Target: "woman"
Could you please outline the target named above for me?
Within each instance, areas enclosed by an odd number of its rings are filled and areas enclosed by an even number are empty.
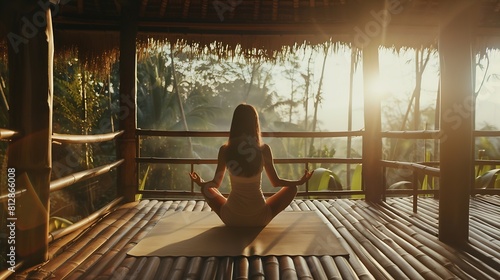
[[[305,183],[313,173],[306,170],[301,179],[295,181],[281,179],[277,174],[273,162],[273,156],[270,147],[262,142],[258,115],[256,110],[252,105],[241,104],[235,109],[231,125],[229,138],[228,142],[220,147],[218,155],[218,163],[213,180],[205,181],[195,172],[190,174],[192,180],[202,188],[202,193],[210,207],[221,219],[227,226],[266,226],[275,216],[286,208],[294,198],[297,192],[297,186]],[[262,172],[264,168],[272,185],[281,189],[266,200],[263,195],[261,187]],[[231,185],[231,191],[227,199],[218,191],[225,174],[226,168],[229,172]]]

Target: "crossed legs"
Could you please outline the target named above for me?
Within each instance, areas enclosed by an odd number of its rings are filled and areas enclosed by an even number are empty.
[[[202,193],[206,201],[213,211],[219,216],[220,216],[220,211],[222,206],[226,203],[227,199],[223,196],[217,188],[213,187],[210,187],[202,189]]]
[[[295,186],[292,186],[288,187],[283,187],[277,192],[266,200],[266,203],[271,209],[273,217],[274,217],[286,208],[292,201],[295,197],[297,193],[297,187]]]
[[[297,189],[296,185],[291,187],[283,187],[277,192],[273,195],[266,199],[266,204],[271,208],[272,216],[274,217],[285,209],[292,202],[295,197],[297,193]],[[226,203],[227,199],[221,194],[217,188],[211,187],[209,188],[205,188],[202,192],[203,195],[208,204],[216,214],[220,216],[220,211],[222,206]]]

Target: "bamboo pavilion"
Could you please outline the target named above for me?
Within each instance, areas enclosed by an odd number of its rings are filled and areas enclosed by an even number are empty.
[[[500,191],[494,188],[476,188],[474,169],[477,164],[500,165],[500,159],[481,161],[475,158],[474,138],[479,136],[500,137],[499,131],[480,132],[475,130],[473,122],[475,106],[472,101],[475,57],[489,49],[500,48],[500,0],[215,0],[62,0],[18,1],[0,0],[0,34],[4,42],[0,51],[8,59],[9,81],[9,127],[0,129],[1,140],[8,141],[7,170],[15,179],[16,189],[1,190],[3,209],[16,209],[15,215],[8,216],[2,229],[15,240],[15,257],[6,256],[9,265],[0,278],[21,279],[373,279],[500,279]],[[138,130],[136,121],[137,59],[139,47],[147,44],[151,38],[190,45],[201,53],[207,49],[224,57],[237,55],[270,59],[307,46],[327,42],[346,45],[362,53],[365,128],[360,134],[362,138],[362,199],[335,198],[357,192],[341,192],[315,199],[298,198],[288,207],[288,211],[317,211],[349,253],[349,257],[298,255],[221,257],[217,256],[133,257],[126,253],[144,238],[164,215],[174,212],[212,210],[203,200],[184,197],[136,200],[136,195],[148,192],[138,190],[137,163],[163,159],[143,159],[137,154],[138,137],[146,135],[189,137],[204,134],[192,131],[173,133]],[[120,106],[130,111],[120,119],[120,132],[97,135],[68,135],[53,133],[52,116],[54,50],[63,52],[77,48],[80,58],[97,69],[108,69],[107,58],[114,56],[119,58]],[[436,48],[440,58],[440,128],[432,131],[381,131],[381,100],[372,87],[378,76],[380,46],[392,48]],[[118,171],[117,196],[110,204],[72,226],[49,232],[49,196],[51,192],[115,169]],[[51,179],[52,146],[55,141],[69,143],[116,142],[118,161],[55,180]],[[386,138],[439,140],[440,159],[437,164],[386,161],[382,155],[382,141]],[[404,168],[439,179],[440,190],[426,192],[418,189],[392,193],[384,186],[384,168]],[[450,120],[449,115],[458,105],[469,114],[459,115],[460,122]],[[348,137],[353,132],[332,132],[325,137]],[[268,137],[290,137],[285,133],[273,132]],[[205,137],[224,136],[226,132],[216,132]],[[7,225],[16,223],[16,229],[11,232]],[[192,158],[188,164],[200,163]]]

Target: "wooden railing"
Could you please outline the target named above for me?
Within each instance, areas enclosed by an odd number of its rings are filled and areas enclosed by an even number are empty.
[[[427,190],[419,189],[419,185],[418,175],[420,174],[425,176],[429,176],[430,180],[431,178],[440,176],[440,172],[439,168],[428,166],[423,164],[407,162],[403,162],[383,160],[382,165],[384,169],[384,174],[386,168],[395,168],[399,169],[404,168],[412,171],[413,177],[411,184],[411,190],[405,189],[385,189],[385,196],[392,195],[400,195],[402,194],[407,195],[411,192],[413,199],[413,211],[417,212],[418,195],[422,195],[431,194],[436,196],[438,193],[438,189],[431,189]]]
[[[56,179],[50,182],[50,192],[55,192],[73,185],[110,172],[118,166],[123,163],[123,160],[116,160],[118,161],[98,167],[74,173],[64,177]],[[118,197],[88,216],[77,222],[63,228],[59,228],[50,232],[46,239],[47,244],[53,241],[76,231],[84,229],[115,207],[122,201],[122,197]],[[117,139],[124,131],[120,131],[115,133],[109,133],[97,135],[77,135],[53,134],[52,139],[52,143],[63,144],[61,143],[72,144],[81,144],[98,143]],[[11,199],[21,199],[23,195],[38,195],[26,189],[17,189],[12,198],[12,193],[0,196],[0,203],[7,203]],[[10,141],[21,135],[18,132],[7,129],[0,128],[0,140],[5,141]],[[20,269],[24,264],[24,260],[19,260],[14,267],[9,270],[0,272],[0,278],[4,279],[12,274],[12,269]],[[16,179],[21,180],[27,178],[25,174],[17,174]],[[21,216],[17,219],[24,219]],[[28,189],[33,188],[28,185]]]
[[[439,178],[440,174],[438,161],[434,163],[430,162],[418,163],[382,160],[381,164],[385,172],[386,168],[407,169],[413,172],[412,189],[399,189],[397,190],[385,189],[385,195],[411,195],[415,197],[414,201],[414,210],[416,211],[417,195],[438,195],[438,190],[424,190],[419,188],[418,179],[418,175],[430,177],[429,179]],[[363,137],[364,131],[353,131],[347,132],[343,132],[262,132],[262,137],[267,138],[310,138],[357,137]],[[228,137],[229,133],[225,131],[201,132],[203,131],[170,131],[142,130],[138,129],[136,132],[138,142],[141,136],[168,137]],[[194,171],[194,166],[201,164],[217,164],[217,159],[172,158],[148,157],[142,157],[139,150],[138,154],[137,163],[166,164],[190,164],[190,171]],[[361,164],[362,158],[276,158],[274,162],[279,163],[304,164],[306,169],[310,163],[357,164]],[[436,130],[425,130],[421,131],[387,131],[381,133],[382,137],[387,138],[410,139],[418,140],[427,139],[431,139],[438,140],[441,132]],[[306,190],[297,194],[304,196],[339,196],[359,194],[365,194],[364,190],[335,190],[326,192],[324,191],[310,191],[307,183]],[[201,195],[194,190],[194,185],[191,181],[191,191],[154,190],[138,190],[138,193],[143,194],[172,195]],[[500,131],[474,131],[474,137],[496,137],[500,136]],[[499,190],[478,190],[474,189],[473,194],[480,194],[499,193]],[[500,164],[496,161],[476,160],[475,164],[491,165]]]
[[[85,181],[110,172],[123,163],[123,158],[112,163],[98,167],[74,173],[64,177],[53,180],[50,184],[50,193],[55,192],[71,186],[77,183]],[[52,139],[54,143],[77,144],[82,144],[99,143],[114,140],[123,134],[123,130],[118,132],[94,135],[79,135],[57,134],[53,134]],[[48,241],[52,241],[63,236],[89,225],[89,224],[108,212],[112,208],[117,205],[122,199],[120,196],[103,207],[82,220],[65,228],[59,229],[49,233]]]
[[[363,135],[364,131],[352,131],[348,132],[262,132],[262,138],[322,138],[345,137],[358,137]],[[138,129],[136,132],[138,143],[141,136],[172,137],[228,137],[230,132],[224,131],[170,131],[142,130]],[[275,158],[273,163],[280,164],[304,164],[304,169],[309,169],[308,164],[317,163],[354,164],[361,164],[362,158],[343,158],[303,157],[301,158]],[[190,172],[194,171],[194,166],[201,164],[216,164],[218,159],[172,158],[148,157],[143,157],[138,153],[137,163],[166,164],[190,164]],[[365,195],[364,190],[339,190],[324,192],[326,191],[311,191],[307,182],[305,186],[305,191],[301,191],[296,195],[305,197],[312,196],[334,196]],[[191,186],[189,191],[159,190],[138,190],[138,194],[151,194],[165,196],[165,195],[180,196],[192,196],[194,195],[201,196],[201,192],[195,191],[194,183],[190,182]],[[264,193],[264,195],[270,195],[273,193]]]
[[[436,196],[439,194],[438,190],[426,190],[418,189],[418,175],[428,176],[430,179],[441,176],[439,168],[433,166],[439,166],[439,162],[433,162],[417,163],[383,160],[381,165],[385,168],[404,168],[413,171],[412,190],[390,190],[386,189],[386,195],[404,194],[408,194],[408,191],[411,191],[414,198],[413,201],[413,211],[417,212],[417,196],[419,195],[432,194]],[[438,140],[441,132],[434,130],[427,130],[423,131],[395,131],[383,132],[381,136],[387,138],[410,139],[418,140],[423,139],[431,139]],[[478,189],[471,185],[471,194],[500,194],[500,189]],[[500,137],[500,131],[474,131],[473,136],[476,137]],[[477,166],[482,166],[491,165],[496,166],[500,165],[500,160],[486,160],[476,159],[474,163]]]

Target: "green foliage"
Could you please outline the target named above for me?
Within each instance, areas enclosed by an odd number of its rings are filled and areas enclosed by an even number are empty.
[[[479,176],[475,179],[475,188],[479,189],[483,189],[492,188],[500,189],[500,177],[498,176],[500,173],[500,169],[492,169]]]
[[[60,133],[83,134],[91,134],[98,128],[99,122],[104,116],[105,111],[109,109],[107,90],[105,82],[99,80],[91,73],[87,71],[79,64],[77,60],[56,63],[54,74],[54,115],[53,117],[56,128],[60,128]]]
[[[115,131],[112,124],[116,123],[116,116],[118,112],[118,93],[115,89],[117,84],[112,82],[118,80],[116,69],[113,69],[112,74],[107,80],[100,77],[89,71],[76,59],[64,59],[57,56],[54,65],[54,98],[53,129],[54,133],[72,134],[79,135],[107,133]],[[51,216],[65,219],[75,222],[98,209],[116,197],[116,180],[112,180],[114,174],[110,173],[91,180],[75,184],[68,188],[51,194]],[[69,144],[53,143],[53,157],[52,180],[83,170],[88,169],[112,162],[116,157],[115,145],[112,141],[95,144]]]

